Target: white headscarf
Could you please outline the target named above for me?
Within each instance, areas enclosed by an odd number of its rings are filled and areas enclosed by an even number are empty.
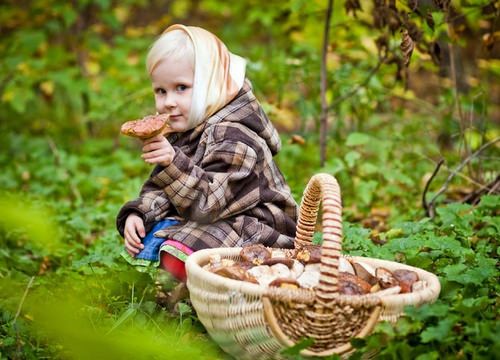
[[[174,30],[180,30],[185,32],[191,40],[194,52],[194,82],[188,128],[193,128],[205,120],[223,107],[235,97],[242,87],[244,82],[246,62],[243,58],[230,52],[222,41],[213,34],[199,27],[189,26],[185,26],[178,23],[167,28],[162,35],[153,46],[150,52],[151,53],[156,45],[164,35]],[[153,70],[154,66],[149,68],[150,75]]]

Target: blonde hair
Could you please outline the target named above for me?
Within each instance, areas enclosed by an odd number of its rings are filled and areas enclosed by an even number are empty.
[[[193,91],[187,129],[194,128],[229,102],[235,97],[243,85],[246,63],[244,59],[229,52],[224,44],[213,34],[201,28],[177,24],[171,26],[155,41],[148,54],[146,62],[147,71],[150,76],[156,67],[162,60],[169,58],[175,61],[192,61],[194,72]]]
[[[195,57],[193,45],[188,36],[183,30],[175,30],[162,35],[154,42],[150,49],[146,59],[146,66],[148,74],[151,76],[152,73],[163,59],[170,58],[175,61],[179,61],[188,59],[192,61],[193,65]]]

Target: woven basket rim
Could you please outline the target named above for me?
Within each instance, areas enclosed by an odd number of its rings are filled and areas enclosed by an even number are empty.
[[[242,248],[219,248],[203,249],[195,252],[188,257],[186,263],[186,269],[188,281],[187,285],[189,286],[189,278],[193,276],[204,279],[215,285],[219,285],[225,287],[237,290],[242,290],[253,295],[261,296],[265,293],[265,289],[257,284],[226,278],[210,271],[202,268],[203,265],[208,264],[210,256],[218,254],[222,257],[233,257],[238,256]]]
[[[245,281],[230,279],[203,269],[203,266],[208,263],[210,257],[217,254],[224,258],[230,257],[234,258],[238,258],[242,247],[235,248],[216,248],[199,250],[188,257],[186,264],[186,269],[188,276],[188,287],[189,285],[189,277],[194,276],[201,278],[212,284],[258,296],[262,296],[266,295],[268,291],[268,287]],[[352,295],[338,294],[339,299],[348,299],[379,296],[386,307],[389,306],[410,304],[415,297],[431,298],[440,292],[441,287],[438,277],[434,274],[420,268],[390,260],[358,256],[353,256],[342,254],[343,258],[372,263],[376,263],[383,267],[402,269],[415,271],[418,275],[420,280],[426,280],[427,286],[422,289],[409,293],[401,293],[393,294],[389,291],[381,291],[369,294],[361,295]],[[302,293],[310,291],[305,289],[275,289],[275,291],[293,294]]]

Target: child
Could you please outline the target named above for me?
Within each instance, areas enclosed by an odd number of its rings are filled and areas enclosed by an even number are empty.
[[[260,243],[270,247],[292,248],[295,231],[297,206],[281,173],[273,160],[281,145],[278,134],[252,93],[250,82],[245,77],[245,60],[229,52],[224,44],[213,34],[201,28],[173,24],[152,46],[147,57],[147,69],[152,82],[157,112],[170,114],[170,125],[173,132],[165,136],[160,135],[144,141],[142,157],[145,162],[156,165],[149,178],[144,184],[138,198],[125,204],[117,215],[117,228],[125,240],[126,256],[131,264],[160,266],[182,281],[186,279],[184,261],[191,252],[206,248],[231,247]]]

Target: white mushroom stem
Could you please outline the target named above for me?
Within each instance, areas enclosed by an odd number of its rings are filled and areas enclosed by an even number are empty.
[[[296,260],[294,260],[291,270],[291,276],[292,278],[297,279],[304,271],[304,266],[300,261]]]
[[[376,276],[376,272],[374,268],[370,265],[364,262],[360,261],[354,261],[359,265],[360,265],[370,274],[375,277]]]
[[[301,276],[297,279],[297,281],[302,288],[312,288],[318,285],[320,277],[320,272],[318,271],[304,271]]]
[[[339,261],[339,269],[338,267],[339,272],[346,272],[354,275],[355,273],[354,269],[350,262],[344,258],[340,256]]]

